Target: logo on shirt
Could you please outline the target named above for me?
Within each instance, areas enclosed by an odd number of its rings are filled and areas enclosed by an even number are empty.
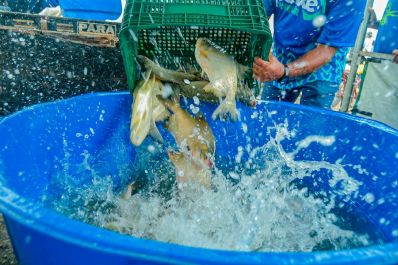
[[[301,11],[304,20],[312,20],[316,17],[320,15],[324,15],[325,14],[326,6],[326,0],[278,0],[276,1],[277,7],[278,7],[296,16],[299,16]]]

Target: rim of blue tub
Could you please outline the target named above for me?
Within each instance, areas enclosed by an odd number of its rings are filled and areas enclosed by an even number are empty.
[[[370,264],[398,264],[398,242],[353,249],[334,251],[302,252],[252,252],[220,250],[193,247],[133,237],[108,230],[75,220],[43,206],[21,196],[4,186],[0,186],[0,211],[6,216],[32,229],[58,239],[80,246],[114,254],[140,258],[144,260],[178,264],[244,264],[303,264]],[[387,133],[391,133],[398,137],[398,131],[382,123],[367,119],[329,110],[315,110],[322,115],[337,116],[375,127]],[[56,105],[61,101],[55,101],[31,106],[0,120],[1,127],[7,120],[45,105]],[[115,95],[130,95],[129,92],[110,92],[92,93],[61,100],[65,102],[74,100],[78,97],[93,97]],[[300,105],[295,105],[295,109],[313,112],[316,108]],[[293,104],[282,102],[259,101],[259,104],[281,104],[290,106]]]

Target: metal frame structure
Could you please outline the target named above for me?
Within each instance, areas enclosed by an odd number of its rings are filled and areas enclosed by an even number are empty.
[[[352,56],[351,69],[350,73],[348,77],[342,104],[340,108],[340,112],[348,112],[350,102],[353,95],[353,89],[359,65],[364,57],[368,57],[376,59],[386,60],[393,61],[394,55],[390,54],[377,53],[362,51],[367,30],[369,26],[369,22],[371,15],[374,0],[367,0],[367,2],[363,20],[361,24],[355,45],[352,51]]]

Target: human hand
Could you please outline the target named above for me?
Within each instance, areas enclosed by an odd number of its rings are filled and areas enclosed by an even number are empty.
[[[394,56],[393,61],[394,63],[398,63],[398,49],[397,49],[393,51]]]
[[[270,51],[269,57],[269,61],[267,62],[258,57],[256,57],[254,61],[253,68],[254,77],[262,82],[268,82],[280,79],[284,74],[285,72],[284,66]]]

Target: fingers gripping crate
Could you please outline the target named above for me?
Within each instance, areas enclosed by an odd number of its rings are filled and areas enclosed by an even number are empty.
[[[138,54],[146,56],[153,60],[157,61],[160,65],[169,69],[194,68],[199,69],[196,63],[194,53],[196,40],[200,37],[206,37],[221,47],[240,63],[251,67],[255,56],[259,56],[267,60],[272,43],[272,36],[270,31],[267,17],[261,0],[127,0],[122,26],[119,37],[130,90],[133,91],[135,82],[138,78],[135,59]],[[251,80],[254,87],[258,85]]]

